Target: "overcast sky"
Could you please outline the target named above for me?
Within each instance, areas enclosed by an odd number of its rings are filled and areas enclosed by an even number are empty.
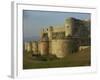
[[[91,17],[89,13],[82,13],[68,12],[53,12],[47,11],[49,12],[45,11],[36,11],[32,10],[34,11],[30,10],[23,10],[23,30],[24,34],[23,32],[24,37],[23,35],[24,40],[33,40],[31,39],[35,40],[39,38],[41,29],[44,28],[51,26],[59,25],[63,25],[64,24],[64,20],[67,18],[72,17],[83,20],[85,19],[86,20],[91,18],[89,17]]]

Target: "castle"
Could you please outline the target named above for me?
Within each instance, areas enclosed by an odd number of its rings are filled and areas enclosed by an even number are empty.
[[[59,58],[62,58],[66,56],[70,53],[73,53],[78,51],[80,46],[81,46],[82,49],[82,46],[80,45],[84,43],[84,46],[88,46],[90,43],[90,36],[89,36],[90,34],[88,29],[84,29],[83,27],[87,27],[88,24],[88,28],[90,26],[90,22],[89,21],[81,20],[70,17],[71,18],[66,19],[63,26],[61,27],[55,27],[51,26],[47,28],[43,29],[42,28],[41,35],[41,39],[38,41],[25,42],[24,45],[24,49],[29,52],[30,51],[33,53],[31,54],[38,55],[36,54],[45,55],[54,55]],[[85,42],[82,38],[84,37],[84,35],[88,37],[85,40]],[[82,31],[85,33],[80,32]],[[83,42],[81,42],[82,40]]]

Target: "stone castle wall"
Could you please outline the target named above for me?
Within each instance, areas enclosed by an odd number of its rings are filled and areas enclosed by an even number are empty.
[[[50,51],[52,52],[49,52],[53,55],[55,55],[59,58],[62,58],[67,56],[67,55],[72,53],[78,51],[79,46],[78,42],[76,38],[72,39],[60,39],[52,40],[50,44],[51,48],[50,46]]]
[[[73,40],[67,39],[54,39],[56,40],[46,41],[39,41],[38,43],[36,42],[26,43],[29,44],[25,46],[27,46],[26,49],[28,52],[32,52],[32,54],[37,55],[37,54],[44,55],[48,55],[49,54],[54,55],[59,58],[61,58],[65,57],[69,54],[72,53],[73,49],[74,46],[78,51],[79,46],[77,46],[77,43],[74,43]],[[76,42],[75,39],[74,41]]]
[[[75,19],[71,18],[70,18],[66,20],[65,21],[64,26],[62,27],[55,27],[51,26],[48,28],[42,30],[41,33],[41,40],[37,42],[39,43],[33,42],[32,42],[31,46],[30,43],[26,43],[25,46],[25,50],[30,51],[32,48],[33,54],[36,53],[37,53],[41,55],[46,55],[50,54],[55,55],[59,58],[62,58],[66,56],[70,53],[77,51],[79,47],[78,38],[78,37],[73,35],[75,35],[75,32],[79,31],[77,30],[80,26],[81,25],[82,25],[80,20]],[[53,33],[58,33],[55,35],[58,35],[58,37],[55,39],[53,39],[53,37],[55,34]],[[64,34],[63,38],[61,34],[62,31]],[[67,37],[71,37],[70,39]],[[60,35],[60,38],[59,36]]]
[[[39,44],[39,54],[41,55],[45,55],[49,54],[49,42],[47,41],[40,41]]]
[[[61,58],[67,56],[69,52],[68,48],[69,42],[69,40],[64,40],[58,39],[60,40],[52,40],[51,43],[51,54],[54,55],[55,55],[59,58]]]

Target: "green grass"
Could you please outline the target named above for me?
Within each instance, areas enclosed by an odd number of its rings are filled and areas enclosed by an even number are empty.
[[[88,48],[89,49],[85,49],[76,53],[70,54],[66,57],[62,59],[59,59],[54,56],[46,56],[32,57],[33,56],[29,53],[25,53],[23,57],[23,69],[29,69],[44,68],[49,68],[64,67],[70,67],[85,66],[90,66],[91,65],[90,56],[91,56],[90,53],[90,49]]]

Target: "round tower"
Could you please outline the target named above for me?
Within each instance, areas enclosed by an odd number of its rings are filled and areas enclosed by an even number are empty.
[[[52,40],[51,45],[52,50],[51,48],[51,54],[54,55],[56,55],[57,58],[63,58],[69,56],[67,55],[78,51],[79,47],[79,45],[77,39],[73,38],[75,39],[60,39]]]
[[[71,40],[67,39],[59,39],[55,40],[52,40],[52,44],[51,42],[52,46],[51,45],[52,51],[52,53],[51,51],[52,55],[56,55],[57,58],[63,58],[67,56],[67,55],[71,53],[70,44],[71,44]]]
[[[67,19],[66,19],[64,24],[65,30],[65,35],[66,37],[71,36],[72,36],[73,26],[74,20],[75,19],[71,17]]]
[[[47,37],[45,38],[46,37],[42,38],[42,39],[39,44],[39,49],[40,55],[47,55],[49,52],[49,42]]]
[[[25,45],[25,51],[29,52],[33,51],[32,50],[31,42],[25,42],[24,47]]]
[[[51,25],[48,29],[48,36],[49,40],[52,40],[52,35],[53,27]]]
[[[37,41],[32,41],[32,51],[33,53],[31,54],[37,55],[38,53],[38,45]]]

